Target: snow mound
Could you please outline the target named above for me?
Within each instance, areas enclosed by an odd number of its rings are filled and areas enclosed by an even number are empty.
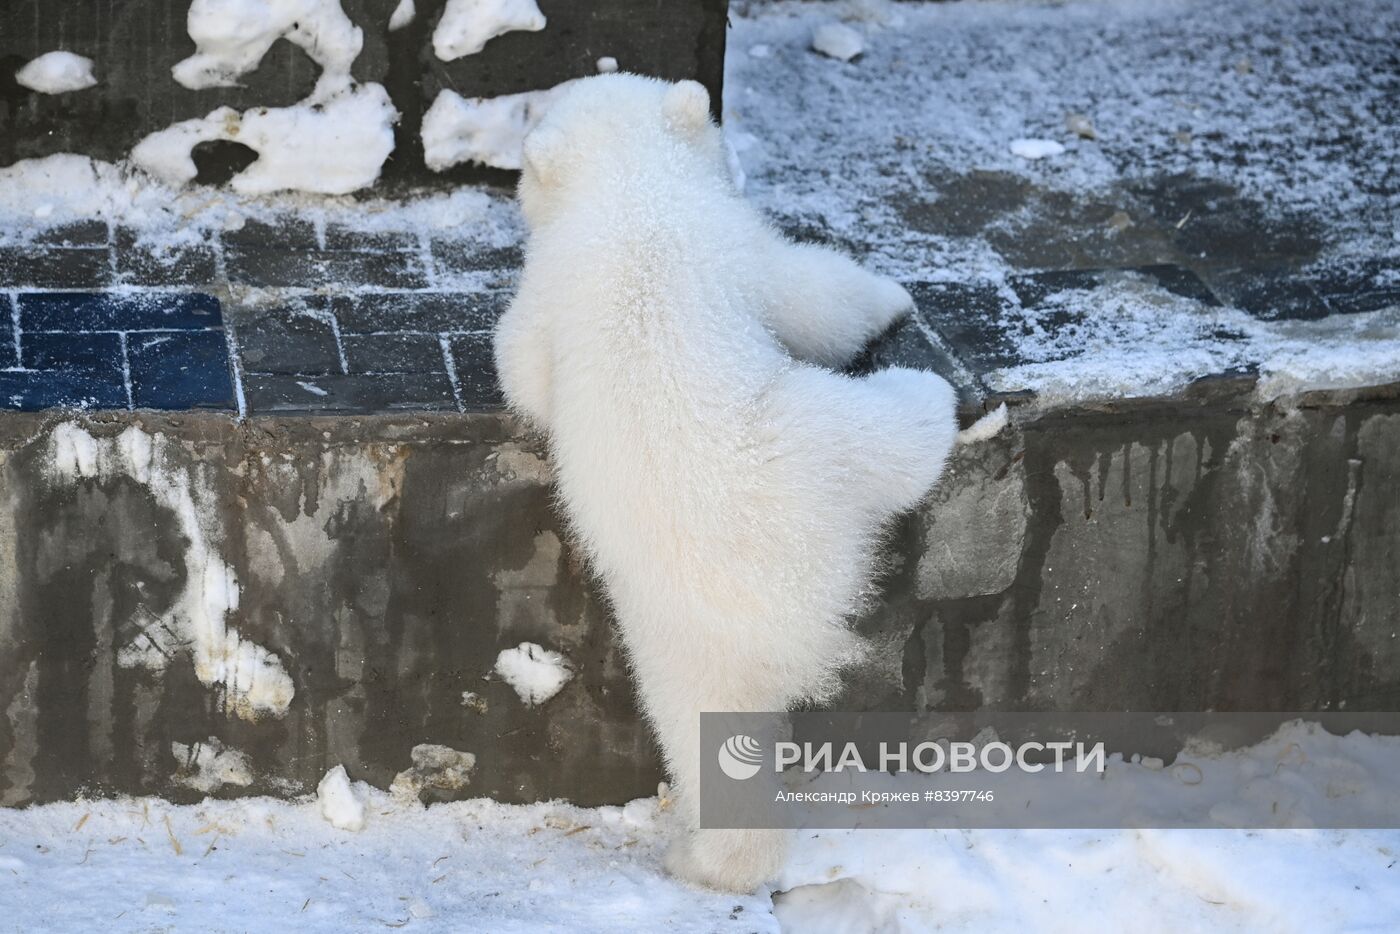
[[[18,84],[37,92],[51,95],[85,89],[98,84],[93,72],[93,60],[65,51],[51,51],[35,58],[15,72],[15,79]]]
[[[392,126],[399,116],[383,86],[377,84],[365,84],[315,105],[309,101],[281,108],[257,108],[241,113],[225,106],[204,117],[183,121],[144,137],[130,153],[133,163],[168,185],[187,185],[198,173],[191,152],[196,143],[217,140],[237,141],[258,151],[258,160],[233,178],[231,185],[235,191],[250,195],[289,190],[326,194],[345,194],[373,185],[394,145]]]
[[[865,51],[865,43],[861,35],[851,27],[838,23],[827,23],[819,26],[813,31],[812,48],[819,53],[843,62],[848,62]]]
[[[522,701],[528,706],[535,706],[546,702],[559,692],[572,675],[567,659],[559,653],[545,649],[534,643],[526,642],[513,649],[503,650],[498,656],[494,671],[513,688]]]
[[[1053,140],[1043,139],[1020,138],[1012,141],[1009,145],[1009,151],[1014,155],[1027,160],[1037,160],[1062,154],[1066,150],[1063,145]]]
[[[416,8],[414,0],[400,0],[395,8],[388,23],[388,30],[392,32],[403,28],[410,24],[416,17]]]
[[[187,744],[172,741],[171,750],[178,763],[178,770],[175,777],[177,783],[207,794],[212,793],[227,784],[246,787],[253,782],[253,772],[247,756],[239,750],[226,746],[215,737],[209,737],[206,741]]]
[[[522,149],[524,137],[540,120],[566,82],[547,90],[525,92],[489,98],[464,98],[449,89],[441,91],[423,118],[422,131],[426,165],[434,171],[441,171],[463,162],[474,162],[491,167],[514,170],[522,168]]]
[[[300,47],[322,70],[314,97],[324,98],[347,87],[351,65],[362,49],[363,34],[342,10],[339,0],[193,0],[187,15],[187,32],[197,47],[196,52],[171,68],[176,82],[190,89],[236,86],[240,77],[255,68],[275,41],[284,38]]]
[[[365,827],[366,809],[363,793],[353,787],[343,766],[337,765],[326,773],[318,785],[317,792],[318,809],[323,818],[338,829],[357,832]]]
[[[447,6],[433,34],[434,53],[440,60],[449,61],[480,52],[491,39],[512,31],[540,31],[546,27],[546,19],[533,0],[448,0]]]

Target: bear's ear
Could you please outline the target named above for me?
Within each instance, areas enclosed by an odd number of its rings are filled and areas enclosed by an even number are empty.
[[[524,161],[542,184],[549,185],[556,181],[564,143],[563,136],[557,130],[546,127],[538,127],[527,134],[523,142],[523,157]]]
[[[710,101],[708,91],[698,82],[691,80],[683,80],[671,86],[665,93],[662,105],[663,114],[673,128],[684,133],[694,133],[709,123]]]

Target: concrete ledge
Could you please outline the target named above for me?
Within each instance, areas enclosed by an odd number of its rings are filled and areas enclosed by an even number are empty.
[[[0,803],[12,805],[112,792],[152,793],[188,800],[215,793],[304,793],[334,764],[386,788],[403,772],[424,795],[616,802],[653,791],[660,772],[601,598],[564,539],[552,508],[544,449],[502,414],[233,419],[225,414],[112,413],[83,416],[12,414],[0,421],[0,730]],[[998,437],[961,449],[935,496],[892,531],[890,568],[878,605],[857,624],[873,647],[836,706],[863,709],[1395,709],[1400,700],[1399,597],[1392,586],[1400,560],[1400,398],[1393,387],[1281,407],[1252,404],[1240,393],[1018,415]],[[563,654],[573,673],[557,696],[531,707],[492,671],[499,652],[530,641]],[[476,756],[469,782],[424,779],[412,751],[425,743]]]

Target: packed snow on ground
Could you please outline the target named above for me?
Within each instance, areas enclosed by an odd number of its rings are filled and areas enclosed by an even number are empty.
[[[290,802],[256,798],[179,806],[153,799],[81,801],[0,812],[0,913],[14,930],[366,931],[403,928],[411,931],[764,932],[1084,931],[1094,929],[1304,931],[1393,930],[1400,921],[1400,831],[1271,830],[807,831],[799,833],[775,888],[740,897],[692,888],[666,877],[659,864],[674,811],[665,797],[588,810],[558,803],[512,806],[481,800],[424,807],[341,779],[336,769],[326,780],[364,803],[362,830],[333,827],[316,797]],[[1176,796],[1209,795],[1226,824],[1283,802],[1301,820],[1323,807],[1394,808],[1400,791],[1398,742],[1354,734],[1338,738],[1307,724],[1291,724],[1254,748],[1224,755],[1194,754],[1174,763],[1111,760],[1106,784],[1171,786]]]
[[[46,94],[57,94],[85,89],[98,84],[93,72],[93,59],[62,50],[45,53],[35,58],[14,73],[15,81],[22,86]]]
[[[859,33],[850,27],[840,23],[824,23],[814,29],[812,37],[812,48],[822,54],[843,62],[849,62],[864,51],[864,41]]]
[[[1008,146],[1012,154],[1028,160],[1035,160],[1062,154],[1066,150],[1062,144],[1053,140],[1041,139],[1029,139],[1024,138],[1013,140]]]

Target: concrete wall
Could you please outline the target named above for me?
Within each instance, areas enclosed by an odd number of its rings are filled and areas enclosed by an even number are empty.
[[[308,97],[320,71],[299,47],[278,39],[260,65],[241,79],[238,87],[189,90],[171,79],[171,66],[196,51],[185,27],[191,0],[124,0],[114,4],[87,0],[8,0],[0,6],[0,167],[19,160],[70,151],[109,161],[123,159],[143,136],[178,121],[203,116],[217,108],[286,107]],[[364,33],[363,49],[351,71],[355,81],[383,83],[401,116],[395,128],[395,152],[383,168],[380,187],[395,191],[414,186],[452,186],[469,181],[511,182],[513,173],[465,165],[437,174],[424,167],[420,134],[422,116],[440,90],[451,89],[470,99],[548,88],[567,79],[595,74],[598,57],[613,56],[624,70],[670,79],[695,78],[708,86],[717,111],[721,95],[727,0],[608,0],[581,4],[568,0],[537,0],[549,25],[540,32],[511,32],[490,41],[483,51],[445,63],[434,56],[431,37],[447,0],[416,0],[417,17],[408,26],[390,33],[387,27],[398,0],[340,0],[344,12]],[[59,48],[95,59],[99,84],[88,91],[57,95],[37,94],[15,83],[14,72],[32,58]],[[206,180],[223,180],[233,173],[237,153],[210,153]]]
[[[500,415],[232,420],[222,415],[143,416],[117,413],[66,421],[54,416],[7,416],[0,427],[0,800],[9,805],[120,790],[195,799],[205,792],[306,792],[332,764],[384,787],[399,779],[427,796],[488,795],[512,802],[559,796],[594,805],[652,792],[660,775],[603,602],[560,533],[541,445]],[[1400,403],[1392,391],[1361,398],[1315,400],[1292,410],[1258,409],[1228,398],[1024,417],[994,440],[963,449],[933,499],[895,528],[881,605],[858,624],[873,646],[837,707],[875,709],[1396,709],[1400,701],[1400,497]],[[491,672],[499,651],[529,641],[564,654],[574,673],[557,697],[531,708]],[[476,756],[469,785],[462,782],[448,749]]]

